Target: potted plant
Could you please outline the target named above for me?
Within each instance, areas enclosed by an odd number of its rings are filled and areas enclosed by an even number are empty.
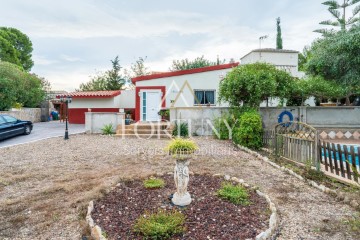
[[[164,109],[160,110],[158,114],[161,116],[162,120],[166,120],[169,121],[170,119],[170,111],[167,109]]]
[[[130,124],[132,120],[132,111],[130,110],[126,110],[125,113],[125,125],[130,125]]]
[[[176,161],[176,165],[174,169],[174,178],[175,184],[177,189],[175,193],[173,194],[172,203],[179,206],[185,206],[191,204],[191,197],[187,190],[189,179],[189,168],[188,168],[190,161],[193,156],[194,152],[199,148],[197,146],[192,140],[188,139],[176,138],[168,145],[167,149],[169,153]]]

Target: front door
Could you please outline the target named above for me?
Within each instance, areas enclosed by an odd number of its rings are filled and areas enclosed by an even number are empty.
[[[160,117],[158,113],[159,113],[161,105],[161,97],[160,92],[156,91],[152,92],[153,91],[145,91],[147,92],[143,92],[142,97],[143,95],[142,104],[142,121],[160,121]]]

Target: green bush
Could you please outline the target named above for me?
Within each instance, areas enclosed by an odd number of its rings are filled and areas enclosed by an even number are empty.
[[[155,178],[151,178],[146,180],[143,182],[145,188],[151,188],[149,189],[158,188],[162,188],[166,185],[165,184],[164,180]]]
[[[233,141],[237,144],[253,149],[258,149],[262,147],[262,135],[263,131],[262,124],[262,120],[260,115],[257,111],[253,110],[249,110],[241,115],[239,123],[240,127],[238,127],[234,128],[233,133]]]
[[[217,118],[215,118],[214,123],[215,130],[213,130],[215,137],[221,140],[225,140],[232,139],[233,130],[237,127],[239,126],[239,119],[242,113],[243,109],[238,108],[234,108],[229,111],[229,113],[223,113],[221,117]],[[230,134],[229,129],[229,127],[232,131],[232,134]]]
[[[166,150],[168,150],[170,154],[190,154],[195,152],[198,148],[194,141],[193,141],[189,139],[175,138],[177,139],[173,139],[169,145],[167,146]]]
[[[114,134],[114,129],[112,124],[111,123],[109,124],[104,125],[104,126],[101,130],[104,135],[110,135]]]
[[[217,192],[217,196],[218,196],[223,199],[227,200],[237,205],[241,205],[246,206],[250,204],[249,195],[246,189],[243,187],[239,185],[234,185],[230,183],[223,183],[222,188],[220,188]]]
[[[186,230],[184,226],[185,220],[185,216],[181,213],[177,211],[166,212],[165,210],[160,210],[156,213],[151,213],[147,212],[139,218],[137,220],[134,226],[134,232],[142,235],[146,239],[167,239],[174,235],[183,233]]]
[[[188,137],[189,133],[188,135],[188,124],[186,122],[178,123],[176,120],[175,125],[175,126],[172,133],[173,136],[182,137]]]

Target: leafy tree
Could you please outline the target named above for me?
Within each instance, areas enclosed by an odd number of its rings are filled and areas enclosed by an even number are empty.
[[[281,22],[280,18],[281,17],[277,18],[277,36],[276,49],[283,49],[282,33],[281,30],[280,22]]]
[[[298,67],[300,71],[305,71],[305,66],[307,62],[308,62],[312,55],[312,54],[311,50],[309,46],[305,46],[302,52],[303,53],[299,53],[298,60]]]
[[[32,43],[27,35],[18,30],[19,29],[2,27],[0,29],[0,59],[4,61],[10,62],[20,66],[26,71],[30,71],[34,64],[32,57],[32,52],[33,50]]]
[[[357,4],[360,0],[345,0],[341,3],[337,2],[339,1],[331,0],[333,1],[327,1],[321,4],[328,6],[328,10],[335,19],[336,20],[328,20],[320,22],[321,25],[323,25],[335,27],[340,27],[341,31],[346,31],[348,27],[358,22],[359,22],[360,18],[356,16],[360,11],[360,5],[355,6],[354,10],[353,8],[352,16],[347,19],[346,17],[347,9],[352,6]],[[324,36],[334,34],[336,31],[333,29],[327,30],[329,29],[319,29],[314,31],[323,34]]]
[[[126,81],[125,77],[121,74],[121,69],[122,67],[120,65],[118,56],[116,56],[114,60],[111,60],[112,65],[112,69],[109,70],[104,73],[98,72],[97,76],[93,77],[90,81],[86,83],[82,83],[80,86],[80,91],[92,91],[113,90],[118,90],[122,89]]]
[[[7,62],[0,61],[0,110],[7,110],[14,106],[17,103],[25,107],[38,107],[40,103],[44,100],[45,96],[45,92],[44,88],[47,84],[46,81],[33,74],[26,73],[21,67]]]
[[[258,108],[261,102],[273,97],[286,98],[292,91],[293,79],[291,75],[285,71],[276,69],[275,66],[265,63],[256,63],[252,64],[242,65],[232,69],[220,83],[219,92],[219,100],[220,102],[224,101],[229,103],[233,107],[238,107],[242,106]]]
[[[218,58],[216,62],[213,62],[204,58],[204,56],[200,56],[202,57],[198,57],[193,60],[186,59],[180,60],[173,60],[172,67],[171,65],[170,71],[176,71],[192,69],[200,68],[210,66],[219,65],[225,63],[225,60],[221,61]]]
[[[147,57],[144,58],[140,57],[138,59],[135,63],[131,64],[131,67],[130,67],[132,75],[131,77],[135,77],[149,75],[150,73],[148,69],[145,65],[145,61]]]
[[[310,75],[315,76],[319,76],[330,82],[334,82],[340,86],[343,90],[347,105],[351,104],[349,98],[353,95],[360,93],[360,59],[359,55],[360,51],[360,29],[357,28],[352,30],[344,32],[339,32],[318,41],[314,42],[311,48],[312,56],[306,65],[306,72]]]

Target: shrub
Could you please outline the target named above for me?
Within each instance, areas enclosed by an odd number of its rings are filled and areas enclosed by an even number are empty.
[[[175,126],[172,133],[173,136],[182,137],[188,137],[189,133],[188,135],[188,124],[185,122],[179,123],[177,120],[175,123]]]
[[[250,204],[248,191],[243,187],[239,185],[234,185],[230,183],[223,183],[222,188],[220,188],[217,192],[217,196],[218,196],[223,199],[227,200],[237,205],[241,205],[246,206]]]
[[[184,226],[185,220],[185,216],[181,213],[177,211],[166,212],[165,210],[160,210],[156,213],[151,213],[147,212],[139,218],[137,220],[134,226],[134,231],[142,235],[146,240],[147,238],[154,239],[165,239],[169,238],[174,235],[183,233],[186,230]]]
[[[151,178],[146,180],[143,182],[145,188],[151,188],[149,189],[158,188],[162,188],[166,185],[165,184],[164,180],[155,178]]]
[[[110,135],[114,134],[114,129],[112,124],[111,123],[109,124],[104,125],[104,126],[101,130],[104,135]]]
[[[216,131],[213,131],[215,137],[221,140],[225,140],[232,139],[232,135],[235,128],[239,126],[239,122],[238,119],[240,118],[243,109],[236,108],[229,110],[229,113],[225,113],[220,117],[215,119],[214,122],[214,126]],[[229,128],[232,130],[231,134],[230,135]]]
[[[241,115],[239,123],[240,127],[238,127],[234,128],[233,137],[234,142],[236,143],[252,149],[258,149],[262,147],[262,134],[263,132],[261,116],[260,115],[257,111],[253,110],[249,110]]]
[[[180,153],[189,154],[194,153],[198,148],[194,141],[193,141],[189,139],[175,138],[177,139],[173,139],[166,149],[168,150],[170,154],[182,154]]]

